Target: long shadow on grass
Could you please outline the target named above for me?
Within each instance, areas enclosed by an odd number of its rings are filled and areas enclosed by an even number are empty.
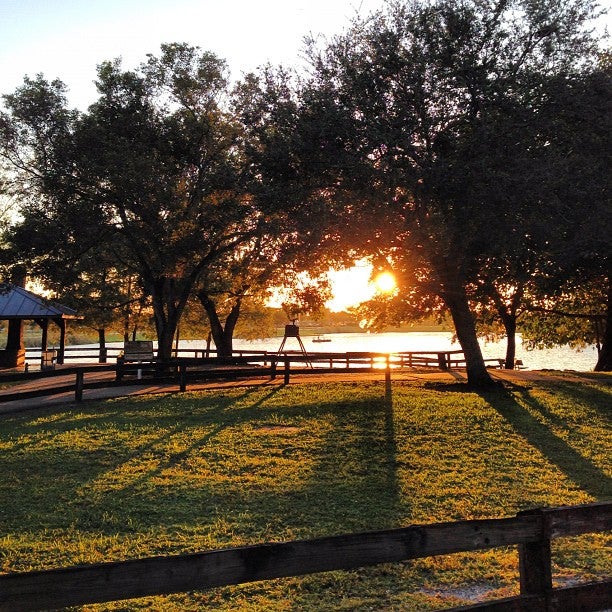
[[[326,533],[351,532],[395,527],[402,523],[407,513],[406,508],[401,504],[397,474],[397,453],[394,422],[392,387],[390,381],[386,381],[383,395],[377,396],[368,401],[353,402],[347,401],[328,415],[332,426],[318,452],[319,461],[303,493],[323,503],[316,511],[315,521]]]
[[[553,385],[546,382],[539,383],[539,386],[551,393],[556,394],[560,393],[587,407],[590,414],[602,422],[602,427],[609,427],[612,423],[612,388],[596,384],[599,382],[596,378],[582,384],[576,384],[575,382],[555,381]]]
[[[229,541],[242,540],[261,541],[275,537],[309,537],[313,535],[380,528],[396,525],[402,517],[398,496],[391,390],[389,385],[383,393],[366,393],[366,400],[358,387],[353,399],[319,400],[316,396],[296,406],[282,403],[282,390],[278,388],[244,402],[244,396],[206,410],[205,419],[210,426],[205,435],[195,436],[177,453],[168,452],[162,439],[154,450],[158,459],[154,467],[130,476],[127,483],[118,490],[99,490],[90,501],[82,519],[74,522],[81,528],[93,528],[99,516],[111,517],[97,528],[120,529],[128,518],[140,528],[157,525],[180,525],[203,526],[223,523]]]
[[[516,400],[510,391],[506,390],[487,391],[480,392],[481,396],[513,427],[515,431],[541,452],[549,461],[557,466],[562,472],[582,489],[597,499],[603,499],[609,497],[612,493],[612,480],[599,468],[554,433],[549,427],[538,420]],[[531,396],[526,400],[542,414],[548,414],[547,409]]]
[[[15,528],[36,528],[43,524],[50,528],[60,526],[71,519],[80,525],[95,528],[101,521],[106,512],[91,495],[92,484],[117,471],[124,473],[144,455],[161,455],[164,468],[179,463],[191,450],[173,453],[166,450],[173,437],[182,433],[184,428],[195,425],[209,427],[207,434],[198,440],[199,446],[204,445],[228,425],[228,420],[222,425],[218,416],[259,390],[255,386],[238,395],[214,397],[215,411],[202,409],[197,401],[190,407],[189,402],[180,402],[187,409],[179,414],[172,406],[172,398],[132,401],[122,400],[92,404],[68,411],[55,417],[46,409],[36,414],[29,413],[15,416],[0,427],[0,442],[5,443],[0,459],[0,505],[4,511],[1,532]],[[139,475],[138,468],[130,476],[134,488],[141,481],[160,475],[161,468]],[[125,446],[114,444],[113,436],[120,437],[127,433],[131,442]],[[139,432],[140,436],[134,436],[131,432]],[[261,399],[270,397],[274,391]]]

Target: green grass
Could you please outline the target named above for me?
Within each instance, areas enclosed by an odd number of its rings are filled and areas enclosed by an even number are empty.
[[[227,389],[209,392],[121,399],[2,417],[0,421],[0,571],[22,571],[262,543],[453,520],[511,516],[526,508],[584,503],[612,498],[610,422],[611,376],[575,382],[533,383],[479,395],[457,385],[371,382]],[[217,610],[425,610],[471,603],[479,598],[503,597],[518,593],[517,549],[513,548],[431,558],[346,572],[333,572],[222,589],[85,607],[89,610],[190,610],[208,606]],[[604,533],[554,541],[555,581],[560,584],[612,574],[609,540]]]

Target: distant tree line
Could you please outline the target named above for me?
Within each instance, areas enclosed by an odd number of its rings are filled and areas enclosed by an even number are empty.
[[[345,32],[319,46],[311,41],[305,46],[311,69],[304,75],[268,66],[230,86],[224,61],[188,44],[168,44],[135,70],[125,70],[117,59],[98,67],[98,100],[84,112],[68,109],[64,84],[37,76],[4,98],[5,111],[0,117],[0,146],[4,189],[18,202],[19,214],[4,230],[2,255],[5,268],[26,264],[30,274],[87,314],[101,331],[117,318],[125,322],[126,335],[141,313],[150,307],[161,358],[169,358],[181,319],[191,303],[200,304],[221,356],[231,356],[234,329],[243,310],[258,313],[270,287],[294,285],[303,271],[315,278],[329,268],[367,257],[377,270],[392,270],[398,282],[397,292],[362,305],[362,313],[374,327],[449,313],[466,357],[469,382],[479,387],[492,384],[481,354],[477,336],[503,334],[508,338],[506,366],[513,367],[516,330],[535,345],[595,342],[599,348],[596,370],[612,370],[612,217],[609,199],[610,57],[591,28],[599,8],[589,0],[410,0],[388,3],[382,11],[353,22]],[[295,312],[319,307],[325,297],[308,286],[295,294]]]

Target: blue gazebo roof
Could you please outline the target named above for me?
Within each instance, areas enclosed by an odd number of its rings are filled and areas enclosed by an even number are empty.
[[[80,318],[75,310],[68,307],[50,302],[39,296],[21,287],[10,284],[5,284],[0,286],[0,320],[15,319],[73,319]]]

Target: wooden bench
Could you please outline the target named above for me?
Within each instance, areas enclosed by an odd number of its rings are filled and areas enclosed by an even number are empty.
[[[48,349],[46,350],[41,350],[41,363],[40,367],[41,371],[48,370],[54,370],[56,366],[57,360],[57,351],[54,349]]]
[[[129,341],[124,343],[124,347],[123,354],[117,358],[117,368],[116,377],[119,382],[121,380],[125,371],[124,365],[130,363],[135,363],[139,365],[155,363],[156,360],[154,354],[152,341]],[[138,380],[142,378],[143,367],[138,367],[136,371]]]

